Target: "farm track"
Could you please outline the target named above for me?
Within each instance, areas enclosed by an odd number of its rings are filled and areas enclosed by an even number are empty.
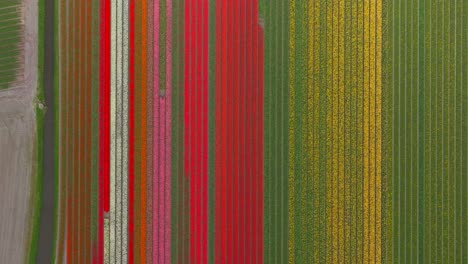
[[[39,199],[37,190],[42,185],[39,181],[40,169],[38,161],[41,155],[39,151],[42,138],[38,138],[41,123],[36,121],[36,105],[34,99],[37,94],[38,60],[38,12],[36,0],[0,1],[0,45],[3,49],[0,54],[0,111],[0,205],[0,259],[7,263],[23,263],[33,256],[28,252],[36,250],[38,223],[39,225]],[[13,44],[17,48],[10,48]]]

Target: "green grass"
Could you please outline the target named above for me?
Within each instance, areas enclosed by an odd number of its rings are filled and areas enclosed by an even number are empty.
[[[43,169],[42,160],[43,162],[42,151],[43,147],[42,140],[40,140],[43,136],[43,126],[42,126],[45,113],[43,109],[36,107],[36,118],[37,128],[36,141],[34,150],[37,163],[36,168],[36,177],[32,181],[31,187],[32,190],[30,202],[32,213],[31,220],[32,224],[30,232],[30,239],[28,249],[28,258],[27,263],[36,263],[36,259],[38,248],[38,241],[40,218],[41,201],[42,187]]]
[[[59,57],[57,51],[54,57],[54,107],[55,111],[54,115],[55,121],[55,126],[54,130],[55,134],[54,143],[54,207],[54,228],[53,226],[54,238],[52,248],[52,263],[55,263],[57,254],[56,249],[57,242],[59,239],[58,229],[59,221],[58,212],[59,214],[59,190],[60,192],[59,183],[59,143],[60,145],[59,136],[59,70]],[[55,14],[54,27],[54,36],[55,50],[58,51],[59,45],[58,30],[59,20],[59,0],[54,0],[55,9],[54,10]],[[42,53],[44,43],[40,41],[39,46]]]

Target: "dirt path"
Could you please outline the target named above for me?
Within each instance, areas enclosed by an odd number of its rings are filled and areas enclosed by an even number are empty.
[[[35,174],[35,164],[33,154],[35,139],[36,126],[34,106],[34,97],[36,92],[37,80],[37,0],[23,0],[22,17],[24,24],[24,38],[25,42],[24,51],[24,72],[19,74],[14,89],[7,89],[0,92],[0,225],[0,260],[4,263],[23,263],[27,254],[28,238],[32,211],[30,207],[31,181]]]

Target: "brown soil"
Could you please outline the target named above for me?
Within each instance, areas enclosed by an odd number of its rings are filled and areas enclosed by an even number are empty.
[[[0,91],[0,225],[0,260],[4,263],[24,263],[27,255],[28,240],[30,239],[31,215],[32,210],[30,201],[31,185],[35,176],[35,160],[33,155],[36,135],[35,104],[34,100],[37,86],[37,0],[24,0],[22,16],[25,24],[24,38],[25,42],[24,57],[25,69],[23,73],[19,73],[18,80],[10,89]]]

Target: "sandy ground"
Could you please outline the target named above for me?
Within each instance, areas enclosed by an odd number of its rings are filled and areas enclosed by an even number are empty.
[[[35,175],[35,160],[33,154],[35,139],[36,126],[34,106],[34,100],[37,84],[37,0],[24,0],[22,15],[25,27],[25,46],[24,53],[25,73],[18,73],[18,80],[12,88],[0,92],[0,263],[24,263],[27,251],[31,220],[30,196],[31,190],[31,181]]]

